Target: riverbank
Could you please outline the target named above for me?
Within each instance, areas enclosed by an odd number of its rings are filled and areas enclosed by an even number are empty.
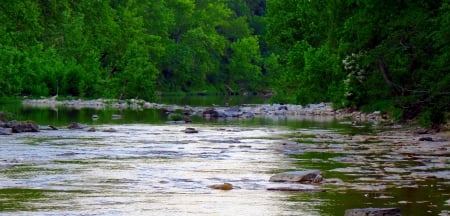
[[[207,107],[203,106],[197,107],[192,107],[188,105],[161,104],[149,102],[144,100],[136,99],[123,100],[111,99],[79,100],[57,100],[54,98],[47,98],[43,99],[27,99],[22,102],[24,106],[39,107],[46,107],[55,108],[60,106],[78,109],[86,108],[97,109],[113,108],[114,109],[134,109],[138,110],[147,109],[161,109],[170,113],[179,112],[188,115],[197,115],[210,118],[252,118],[256,116],[268,117],[273,116],[304,117],[321,117],[331,119],[347,119],[355,121],[366,121],[379,123],[380,122],[388,121],[388,116],[378,111],[370,113],[365,113],[358,111],[351,111],[343,109],[334,109],[331,103],[326,103],[310,104],[305,106],[292,104],[243,104],[239,106],[220,106],[212,105]]]

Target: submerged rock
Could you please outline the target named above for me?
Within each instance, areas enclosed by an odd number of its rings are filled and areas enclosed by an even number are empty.
[[[113,128],[106,128],[108,129],[103,129],[102,132],[111,132],[109,133],[117,132],[117,130]]]
[[[401,216],[401,213],[399,208],[363,208],[361,209],[349,209],[345,211],[345,216]]]
[[[433,140],[433,138],[431,137],[421,137],[420,136],[419,141],[427,141],[432,142]]]
[[[273,184],[275,185],[270,185],[265,189],[272,191],[287,191],[306,192],[322,192],[325,190],[321,188],[318,188],[312,185],[302,184]]]
[[[212,189],[225,190],[231,190],[233,189],[233,185],[229,183],[225,183],[221,184],[217,184],[211,185],[208,187]]]
[[[186,133],[198,133],[199,131],[194,128],[187,128],[183,131]]]
[[[270,177],[269,181],[274,182],[289,182],[308,183],[318,183],[322,181],[323,177],[321,172],[317,170],[305,170],[303,171],[293,171],[280,173]]]

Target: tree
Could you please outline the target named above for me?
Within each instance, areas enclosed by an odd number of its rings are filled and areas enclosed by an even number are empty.
[[[337,27],[342,21],[337,14],[341,14],[342,3],[336,0],[322,1],[309,1],[305,0],[299,1],[284,0],[280,1],[271,1],[267,2],[267,34],[266,39],[269,43],[271,51],[277,53],[278,61],[282,66],[278,72],[278,85],[274,86],[276,90],[281,96],[280,100],[305,104],[307,103],[323,101],[336,101],[341,99],[336,96],[336,91],[341,91],[343,84],[337,80],[343,79],[343,71],[339,66],[338,39],[335,34]],[[277,73],[272,70],[272,74]]]
[[[258,37],[252,37],[242,38],[231,44],[231,49],[232,53],[230,59],[229,67],[228,84],[231,86],[235,86],[245,90],[246,89],[253,90],[261,88],[260,83],[262,76],[261,70],[262,58],[260,54],[259,43]]]

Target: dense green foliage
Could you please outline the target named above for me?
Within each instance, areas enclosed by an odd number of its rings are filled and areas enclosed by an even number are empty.
[[[278,57],[270,62],[277,62],[281,66],[275,67],[280,77],[279,84],[274,86],[278,91],[290,96],[289,101],[305,103],[321,100],[332,101],[338,106],[391,111],[395,115],[404,119],[410,119],[420,115],[424,122],[436,124],[442,123],[446,114],[450,109],[450,65],[449,61],[450,19],[450,1],[424,1],[402,0],[389,1],[369,0],[327,0],[319,1],[297,0],[280,0],[276,1],[267,1],[267,38]]]
[[[275,90],[277,102],[304,103],[331,101],[338,107],[351,107],[368,110],[392,111],[396,116],[408,119],[419,116],[424,123],[442,123],[450,106],[450,63],[450,0],[430,1],[396,0],[392,1],[366,0],[266,0],[93,0],[70,1],[66,0],[28,0],[18,1],[8,0],[0,5],[0,96],[30,95],[34,96],[67,95],[83,97],[116,97],[152,99],[157,91],[214,92],[234,93],[252,91]]]
[[[265,12],[265,5],[263,1],[225,0],[151,0],[130,0],[126,1],[114,0],[96,1],[88,0],[74,1],[34,0],[14,1],[3,2],[0,8],[0,20],[2,24],[0,31],[0,75],[1,95],[6,96],[22,95],[47,96],[56,94],[86,97],[118,97],[151,99],[155,95],[155,91],[225,91],[226,86],[235,90],[255,90],[260,87],[262,59],[258,34],[264,33],[264,25],[259,17]],[[240,67],[241,62],[245,67]]]

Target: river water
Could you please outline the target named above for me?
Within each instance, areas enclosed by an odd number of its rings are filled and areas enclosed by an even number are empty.
[[[134,111],[130,110],[99,110],[39,109],[3,106],[2,110],[9,110],[9,115],[19,120],[32,119],[41,124],[56,125],[60,130],[0,136],[0,215],[344,215],[345,210],[351,208],[382,207],[399,207],[404,215],[448,215],[450,192],[448,173],[449,156],[444,153],[411,160],[387,152],[390,158],[367,153],[368,146],[376,145],[377,150],[386,148],[387,143],[377,142],[352,143],[343,139],[350,134],[354,137],[374,134],[374,126],[353,126],[338,121],[318,119],[258,118],[250,120],[237,120],[208,122],[193,118],[194,122],[188,125],[168,124],[164,113],[157,110]],[[270,191],[266,189],[274,185],[267,180],[274,174],[285,170],[319,169],[324,172],[325,179],[338,179],[342,183],[317,185],[323,192]],[[69,130],[63,127],[72,121],[80,122],[96,128],[96,133],[83,130]],[[417,177],[425,163],[432,163],[434,176]],[[214,190],[207,186],[229,182],[235,187],[231,191]],[[186,127],[194,127],[200,133],[188,134],[183,132]],[[332,138],[327,140],[316,140],[318,136]],[[100,116],[96,121],[90,117],[94,114]],[[390,175],[380,174],[379,170],[383,170]],[[114,132],[103,131],[112,128]]]

